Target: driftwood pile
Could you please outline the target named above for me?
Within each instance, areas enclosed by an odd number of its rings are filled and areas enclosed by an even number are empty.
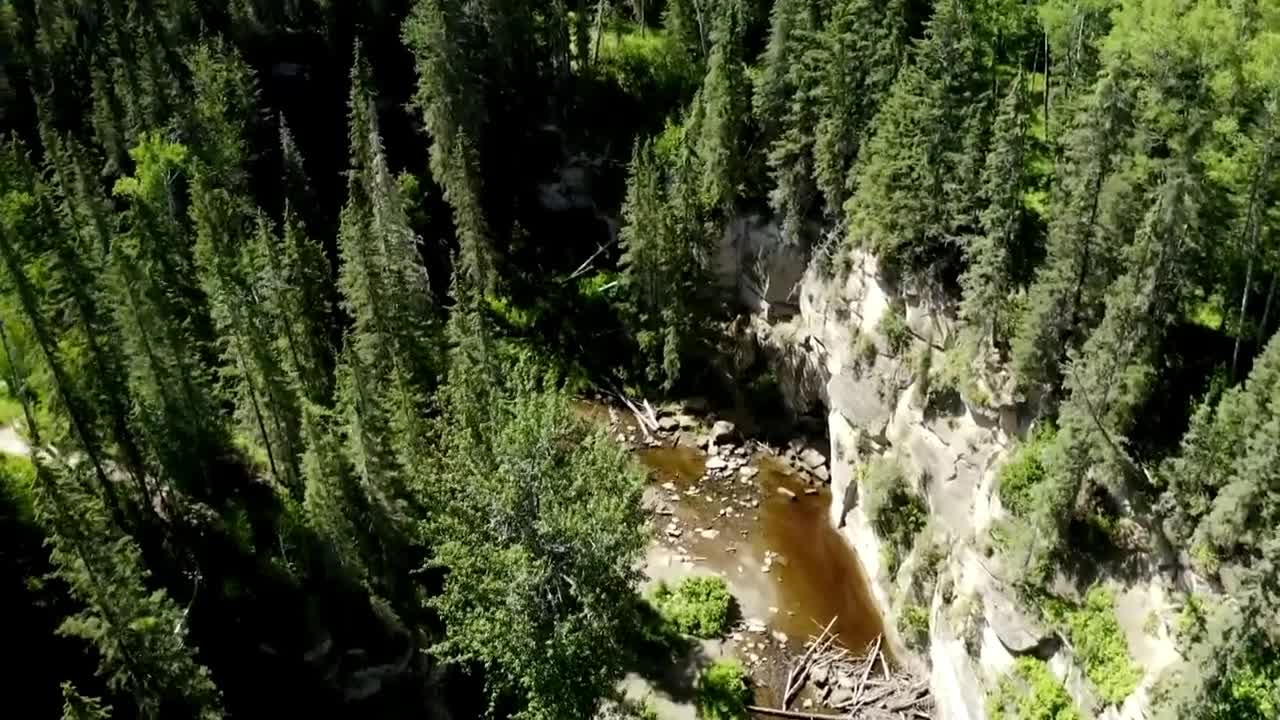
[[[892,668],[881,647],[881,639],[877,638],[870,652],[863,657],[856,658],[846,649],[835,644],[838,636],[830,631],[836,621],[834,617],[821,632],[807,643],[805,652],[792,663],[783,689],[781,708],[750,706],[749,710],[758,715],[807,720],[928,720],[932,717],[933,703],[927,679],[916,677],[902,670]],[[817,705],[833,712],[806,709],[798,710],[789,709],[795,698],[806,685],[812,686],[818,697]]]

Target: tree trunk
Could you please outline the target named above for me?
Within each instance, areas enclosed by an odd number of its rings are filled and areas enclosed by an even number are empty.
[[[1231,380],[1235,380],[1244,328],[1249,295],[1252,285],[1254,267],[1259,234],[1258,209],[1260,203],[1261,185],[1268,179],[1272,148],[1272,141],[1268,136],[1252,183],[1244,230],[1248,243],[1248,258],[1245,281],[1238,313],[1230,373]],[[1270,123],[1268,123],[1268,135],[1270,132]]]

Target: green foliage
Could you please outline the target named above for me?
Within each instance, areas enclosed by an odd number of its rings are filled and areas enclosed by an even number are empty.
[[[911,548],[918,533],[925,527],[927,512],[923,498],[909,485],[904,470],[896,460],[882,457],[874,460],[868,465],[861,483],[863,508],[874,529],[888,548],[892,548],[891,562],[886,563],[886,569],[891,576],[897,571],[898,561],[905,552]]]
[[[604,33],[597,39],[599,58],[593,66],[594,71],[638,101],[668,106],[674,101],[687,98],[698,84],[698,68],[678,46],[669,33],[649,28],[643,34],[628,25],[620,34]]]
[[[877,330],[885,339],[892,354],[899,355],[910,346],[912,334],[906,320],[906,306],[899,302],[891,302],[886,308],[877,324]]]
[[[673,591],[665,582],[660,582],[655,588],[649,598],[662,617],[679,632],[701,638],[716,638],[724,634],[730,624],[733,605],[733,599],[724,580],[717,576],[697,576],[683,579]]]
[[[1054,430],[1050,425],[1037,430],[1029,440],[1019,445],[1001,467],[997,475],[997,489],[1004,507],[1016,516],[1023,517],[1029,515],[1035,501],[1035,488],[1043,482],[1045,475],[1044,452],[1054,439]]]
[[[1130,657],[1127,642],[1115,616],[1115,603],[1112,593],[1100,586],[1089,589],[1082,607],[1066,609],[1061,618],[1066,625],[1073,648],[1087,675],[1099,692],[1100,699],[1109,704],[1118,704],[1135,689],[1143,673]]]
[[[632,596],[639,577],[636,567],[647,540],[639,501],[644,476],[606,433],[574,415],[564,394],[547,387],[540,367],[515,357],[501,363],[486,327],[474,313],[455,310],[454,351],[438,429],[440,456],[433,461],[430,497],[449,512],[432,514],[422,526],[422,536],[436,549],[431,564],[446,571],[444,587],[429,603],[445,623],[446,635],[434,652],[451,660],[484,662],[490,698],[517,702],[521,718],[587,717],[620,676],[627,652],[622,643],[632,618],[624,598]]]
[[[745,720],[749,717],[746,708],[751,695],[745,670],[737,660],[729,659],[722,659],[715,661],[700,673],[697,684],[695,703],[699,719],[708,720]]]
[[[63,682],[62,687],[64,702],[62,712],[62,720],[109,720],[111,713],[111,706],[103,704],[99,698],[82,696],[70,682]]]
[[[899,610],[897,628],[906,645],[913,650],[920,651],[927,647],[930,624],[929,611],[925,606],[913,603]]]
[[[899,73],[873,121],[873,135],[863,150],[854,185],[856,193],[847,200],[848,236],[853,245],[869,248],[891,267],[918,271],[947,257],[954,239],[970,231],[974,225],[987,126],[991,123],[985,97],[988,90],[983,44],[971,9],[961,0],[944,0],[935,5],[923,38],[912,47],[911,61]]]
[[[987,699],[988,717],[992,720],[1082,720],[1084,716],[1075,706],[1065,689],[1043,661],[1033,658],[1023,657],[1017,659],[1010,674],[1001,678],[995,690]]]

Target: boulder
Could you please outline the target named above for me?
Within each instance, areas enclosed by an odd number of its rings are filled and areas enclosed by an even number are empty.
[[[1049,659],[1057,649],[1059,643],[1056,634],[1018,606],[1015,600],[999,592],[989,591],[983,594],[984,613],[987,622],[1003,646],[1013,655],[1033,655],[1042,659]]]
[[[809,673],[809,679],[815,686],[820,688],[827,685],[829,678],[829,666],[825,664],[813,666]]]
[[[708,437],[708,442],[710,446],[715,446],[724,443],[731,442],[736,436],[736,426],[731,422],[724,420],[720,420],[715,422],[710,431]]]
[[[852,688],[846,688],[842,686],[832,691],[827,703],[831,707],[839,708],[847,703],[851,703],[855,698]]]
[[[665,432],[670,432],[679,428],[680,424],[677,418],[672,416],[665,416],[658,419],[658,428]]]
[[[673,416],[680,428],[687,429],[693,428],[697,426],[697,419],[690,415],[685,413],[678,413]]]
[[[805,448],[799,455],[799,459],[801,463],[810,469],[814,469],[825,466],[827,460],[824,454],[813,448]]]
[[[712,456],[705,461],[705,466],[708,471],[720,470],[725,469],[728,463],[725,458],[718,456]]]

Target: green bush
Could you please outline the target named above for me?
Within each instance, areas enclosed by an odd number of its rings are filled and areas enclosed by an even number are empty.
[[[1083,715],[1075,707],[1069,694],[1043,661],[1033,658],[1023,657],[1017,659],[1011,672],[1000,680],[995,690],[988,698],[988,715],[991,720],[1083,720]]]
[[[1089,678],[1099,691],[1100,697],[1109,704],[1118,704],[1135,689],[1142,673],[1129,654],[1127,642],[1116,619],[1114,598],[1111,593],[1101,586],[1096,586],[1087,593],[1084,605],[1078,608],[1067,610],[1064,618],[1072,645]]]
[[[702,638],[713,638],[721,636],[727,629],[731,618],[733,599],[723,579],[715,576],[698,576],[685,579],[673,590],[664,582],[660,582],[650,596],[650,601],[666,621],[678,632]]]
[[[897,625],[899,632],[907,646],[915,650],[922,650],[927,644],[930,625],[928,609],[918,604],[910,604],[900,612]]]
[[[1035,504],[1035,488],[1045,479],[1044,451],[1054,439],[1054,432],[1051,427],[1038,432],[1027,442],[1020,445],[1001,468],[997,477],[997,488],[1002,504],[1013,514],[1020,517],[1027,517]]]
[[[906,321],[905,306],[899,302],[893,302],[884,311],[878,324],[878,330],[885,339],[892,353],[896,355],[904,351],[909,345],[911,338],[911,332]]]
[[[874,363],[878,354],[878,350],[873,339],[869,336],[861,333],[856,333],[852,339],[852,355],[856,363],[865,367],[871,367]]]
[[[868,465],[863,478],[863,507],[874,529],[884,542],[894,548],[893,559],[887,569],[891,576],[897,571],[898,560],[913,546],[916,536],[925,527],[927,512],[924,501],[908,484],[903,469],[897,461],[886,458],[877,458]]]
[[[745,671],[738,661],[732,659],[716,660],[700,674],[697,685],[696,706],[698,717],[707,720],[745,720],[748,716],[746,707],[750,698],[750,692]]]

